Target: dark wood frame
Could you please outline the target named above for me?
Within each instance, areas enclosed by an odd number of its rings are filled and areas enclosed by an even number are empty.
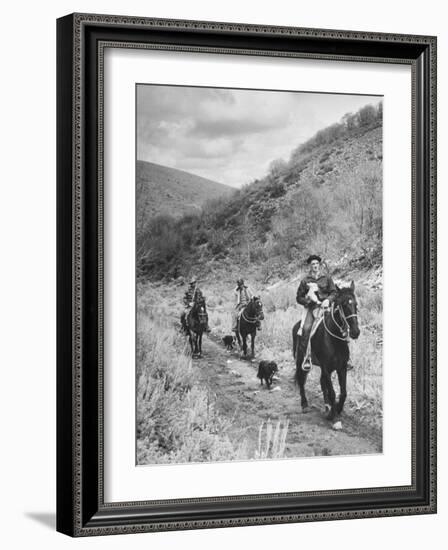
[[[73,14],[57,20],[57,270],[58,314],[57,387],[57,530],[72,536],[81,536],[179,529],[187,529],[430,513],[436,512],[436,118],[436,38],[432,37],[191,21],[167,20],[83,14]],[[412,66],[412,145],[413,243],[412,271],[413,307],[412,399],[413,431],[412,457],[413,473],[411,486],[371,489],[252,495],[163,501],[104,503],[102,474],[103,278],[102,84],[104,48],[108,46],[242,54],[407,64]]]

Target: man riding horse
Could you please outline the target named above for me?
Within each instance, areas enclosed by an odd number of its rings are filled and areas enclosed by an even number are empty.
[[[181,323],[184,330],[187,331],[187,319],[193,305],[197,302],[199,298],[203,299],[206,314],[207,326],[206,331],[210,333],[210,329],[208,325],[208,315],[206,311],[205,299],[204,298],[202,292],[199,288],[196,277],[192,277],[192,278],[186,291],[183,298],[184,310],[181,315]]]
[[[307,258],[307,263],[310,267],[309,272],[301,281],[297,291],[296,299],[298,303],[304,307],[301,324],[298,333],[304,356],[303,366],[306,371],[312,366],[311,349],[309,342],[313,329],[322,316],[325,309],[329,308],[334,301],[337,291],[332,277],[322,271],[321,266],[322,259],[319,255],[312,254]],[[350,364],[346,367],[352,368]]]
[[[253,292],[250,289],[245,283],[243,279],[239,278],[237,281],[237,285],[234,291],[235,297],[235,305],[234,309],[232,313],[232,331],[236,333],[238,330],[238,320],[242,310],[246,307],[249,302],[254,296]],[[261,323],[259,319],[257,322],[257,329],[261,331]]]

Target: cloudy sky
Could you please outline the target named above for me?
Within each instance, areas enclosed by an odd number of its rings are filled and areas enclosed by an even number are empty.
[[[288,160],[292,150],[312,136],[319,130],[339,120],[346,112],[354,112],[364,105],[378,103],[379,97],[292,92],[278,92],[150,85],[137,85],[137,159],[143,160],[187,171],[237,188],[265,175],[271,161],[278,158]]]

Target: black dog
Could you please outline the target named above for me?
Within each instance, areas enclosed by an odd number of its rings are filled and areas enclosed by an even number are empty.
[[[230,351],[233,350],[234,338],[234,336],[232,335],[227,335],[222,338],[222,340],[223,342],[226,347],[226,349]]]
[[[271,361],[267,361],[263,360],[259,364],[257,377],[260,379],[261,385],[263,385],[263,381],[264,379],[269,390],[273,380],[274,374],[278,372],[278,367],[276,363]]]

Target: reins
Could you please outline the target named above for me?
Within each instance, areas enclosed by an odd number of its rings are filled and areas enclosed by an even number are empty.
[[[259,316],[255,317],[248,317],[245,315],[245,311],[247,307],[248,306],[246,306],[241,313],[241,317],[248,323],[251,324],[255,324],[258,322],[259,318]]]
[[[341,333],[341,336],[333,333],[328,327],[325,321],[325,312],[323,316],[323,321],[324,327],[328,334],[333,337],[341,341],[349,342],[350,338],[349,334],[350,330],[350,326],[347,320],[348,318],[357,317],[359,316],[356,314],[351,314],[347,316],[345,314],[342,307],[339,304],[336,309],[345,325],[345,330],[337,321],[335,317],[335,310],[333,303],[330,310],[331,317],[334,323],[338,328]],[[343,333],[347,333],[347,336],[343,337]]]
[[[258,317],[249,318],[245,316],[244,309],[241,314],[241,316],[246,322],[250,324],[254,324],[258,321]]]

